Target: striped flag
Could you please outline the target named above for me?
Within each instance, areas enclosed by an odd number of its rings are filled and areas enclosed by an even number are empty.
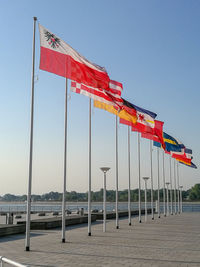
[[[121,83],[111,80],[110,80],[108,89],[96,88],[89,86],[87,86],[82,83],[78,83],[74,81],[71,81],[71,91],[80,94],[82,94],[91,98],[98,101],[102,102],[106,104],[115,106],[118,110],[119,109],[122,107],[123,101],[121,97],[121,94],[123,87]]]
[[[39,24],[40,38],[40,52],[41,50],[40,59],[40,69],[62,76],[83,84],[97,88],[107,89],[109,86],[109,82],[110,80],[105,68],[99,66],[89,61],[61,39]]]
[[[120,123],[132,126],[132,131],[136,131],[141,133],[142,137],[156,141],[162,144],[162,147],[165,148],[165,144],[163,138],[163,126],[164,122],[156,120],[155,121],[155,117],[157,116],[157,114],[153,112],[134,105],[126,100],[122,99],[124,100],[123,106],[127,106],[127,108],[131,108],[135,110],[137,118],[137,121],[135,125],[131,124],[131,122],[124,119],[125,118],[120,119]]]
[[[94,103],[94,107],[101,109],[103,109],[111,113],[116,115],[121,119],[123,119],[127,121],[132,125],[136,124],[137,120],[136,112],[133,110],[128,112],[122,105],[121,109],[117,109],[117,107],[112,106],[114,105],[109,105],[105,103],[95,100]]]
[[[124,99],[123,100],[123,105],[125,109],[129,112],[130,112],[134,111],[137,117],[137,121],[136,125],[131,125],[131,123],[130,122],[123,119],[120,119],[120,123],[125,124],[131,126],[133,131],[144,132],[148,133],[146,132],[152,133],[152,130],[150,129],[154,128],[154,120],[157,115],[155,113],[145,109],[139,107],[131,103]]]
[[[192,156],[192,150],[187,148],[183,148],[182,147],[181,152],[175,152],[171,151],[171,156],[180,162],[182,162],[187,164],[191,164],[191,161],[193,157]]]
[[[182,164],[189,167],[197,169],[197,166],[192,162],[189,164],[183,162],[179,162]]]

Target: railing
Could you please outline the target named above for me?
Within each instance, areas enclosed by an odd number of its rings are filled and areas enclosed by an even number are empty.
[[[61,205],[56,204],[52,204],[54,205],[43,203],[45,204],[38,204],[32,203],[31,211],[35,213],[42,212],[55,212],[53,211],[61,212]],[[1,202],[0,207],[0,216],[2,212],[3,213],[11,213],[11,212],[15,214],[18,213],[26,213],[26,205],[24,204],[2,204]],[[188,212],[200,212],[200,202],[183,202],[183,211]],[[70,204],[65,207],[69,209],[69,210],[74,211],[83,207],[86,212],[87,210],[87,203],[73,203],[75,204]],[[92,209],[99,209],[97,210],[103,209],[102,204],[101,202],[97,203],[93,202],[92,205]],[[127,207],[127,203],[123,202],[123,203],[119,202],[119,210],[127,210],[128,206]],[[115,203],[114,202],[110,202],[109,204],[108,202],[107,209],[108,211],[112,211],[115,207]],[[131,205],[131,209],[138,209],[138,203],[136,202],[132,202]],[[160,201],[160,206],[162,212],[163,205],[162,201],[161,203]],[[147,206],[149,208],[151,207],[151,203],[149,202],[148,201]],[[144,202],[142,202],[140,207],[144,208]],[[174,201],[173,204],[174,206]],[[155,207],[155,202],[154,205]]]
[[[3,267],[4,265],[4,263],[6,263],[13,266],[22,267],[27,267],[27,265],[24,265],[11,260],[6,258],[2,256],[0,256],[0,266]]]

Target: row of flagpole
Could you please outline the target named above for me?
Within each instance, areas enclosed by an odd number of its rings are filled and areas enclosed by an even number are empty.
[[[35,33],[37,17],[34,17],[33,30],[33,42],[32,65],[32,75],[31,98],[31,112],[30,135],[30,143],[29,166],[28,192],[27,197],[27,208],[26,231],[25,249],[28,251],[30,250],[30,231],[31,197],[32,173],[33,145],[33,132],[34,110],[34,80],[35,72],[34,74],[35,66]],[[67,110],[68,94],[68,81],[66,77],[65,94],[65,110],[64,133],[64,164],[63,187],[62,212],[62,240],[63,244],[66,240],[65,233],[65,219],[66,203],[65,199],[66,195],[67,164],[67,120],[68,114]],[[89,165],[88,188],[88,236],[91,236],[91,168],[91,129],[92,125],[91,116],[91,97],[89,100],[89,134],[88,161]],[[115,133],[116,141],[115,145],[116,181],[116,205],[115,209],[116,215],[116,229],[119,229],[118,199],[118,117],[116,114],[116,124]],[[130,128],[128,125],[128,224],[131,225],[131,177],[130,166],[131,162],[130,157]],[[138,219],[141,224],[141,176],[140,133],[138,133],[138,189],[139,187],[138,196],[138,204],[139,214]],[[178,194],[178,211],[182,213],[182,195],[179,190],[179,180],[178,163],[177,166],[177,177],[178,193],[176,187],[176,179],[175,162],[174,164],[174,183],[175,215],[176,213],[176,194]],[[151,211],[152,219],[154,219],[154,211],[153,188],[153,177],[152,154],[152,142],[150,139],[150,167],[151,189]],[[158,169],[158,216],[160,219],[160,186],[159,153],[159,147],[157,151]],[[165,203],[165,180],[164,157],[164,151],[163,153],[163,190],[164,216],[166,216]],[[170,188],[171,210],[171,214],[173,214],[172,186],[171,158],[170,156]],[[169,198],[168,193],[168,184],[167,187],[167,203]],[[169,207],[167,204],[167,213],[169,214]]]

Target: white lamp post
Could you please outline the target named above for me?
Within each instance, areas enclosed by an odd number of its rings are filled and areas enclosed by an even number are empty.
[[[149,177],[143,177],[143,179],[145,183],[145,223],[147,220],[147,179],[148,181]]]
[[[103,204],[103,209],[104,213],[103,218],[103,232],[106,232],[106,172],[111,169],[108,167],[101,167],[100,169],[103,171],[104,175],[104,189]]]
[[[183,212],[182,205],[182,190],[183,186],[179,186],[180,190],[180,212],[182,213]]]
[[[167,182],[166,181],[167,191],[167,216],[169,216],[169,191],[168,193],[169,189],[169,184],[171,183]]]

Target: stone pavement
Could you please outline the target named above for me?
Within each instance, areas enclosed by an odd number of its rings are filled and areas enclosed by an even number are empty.
[[[107,233],[102,233],[102,223],[94,223],[92,226],[92,237],[87,236],[87,225],[77,226],[67,228],[66,235],[67,243],[61,243],[61,230],[37,231],[32,231],[31,242],[31,252],[24,251],[24,235],[18,235],[0,238],[0,254],[10,259],[26,265],[35,266],[47,266],[51,267],[60,266],[133,266],[188,266],[192,267],[196,266],[200,266],[200,213],[190,213],[184,213],[167,217],[162,216],[159,220],[156,214],[154,222],[148,217],[148,222],[139,224],[137,218],[132,218],[132,226],[128,226],[128,220],[124,219],[120,220],[120,229],[115,229],[115,220],[112,220],[107,223]]]

